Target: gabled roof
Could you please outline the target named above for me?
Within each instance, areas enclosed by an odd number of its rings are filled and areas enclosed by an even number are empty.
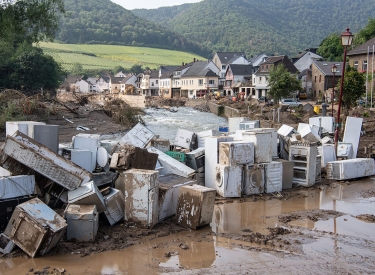
[[[285,55],[281,56],[272,56],[267,58],[264,62],[259,65],[260,66],[260,69],[254,74],[262,73],[261,68],[264,65],[272,65],[276,66],[282,63],[285,67],[290,73],[294,74],[298,72],[298,70],[293,64],[289,58]]]
[[[366,54],[368,53],[368,49],[372,54],[373,45],[375,45],[375,37],[374,37],[362,44],[349,51],[347,54],[348,56],[359,55]]]
[[[332,66],[335,64],[337,67],[337,71],[335,74],[335,76],[340,77],[342,72],[342,70],[343,62],[335,62],[317,61],[313,61],[312,64],[314,64],[324,75],[329,76],[333,76],[332,70]]]
[[[119,83],[124,84],[125,84],[128,80],[134,76],[133,74],[129,74],[127,75],[125,76],[127,77],[122,78],[121,82]]]
[[[159,78],[159,72],[156,70],[152,70],[151,73],[150,78]]]
[[[107,83],[109,83],[110,79],[110,77],[108,76],[101,75],[98,79],[97,81],[101,78]]]
[[[262,60],[264,57],[267,58],[267,55],[263,53],[263,54],[258,55],[253,57],[250,59],[249,60],[253,66],[257,66],[257,64],[259,65],[258,63],[262,62]]]
[[[68,75],[65,80],[64,82],[66,82],[70,84],[74,84],[78,81],[82,79],[84,77],[81,75]]]
[[[111,83],[121,83],[121,81],[125,78],[121,77],[116,77],[112,76],[110,77]]]
[[[253,66],[251,65],[233,64],[230,64],[229,66],[234,76],[235,75],[240,75],[247,76],[251,76],[253,72]]]
[[[229,64],[230,64],[230,60],[234,59],[233,58],[237,59],[238,57],[242,56],[246,58],[246,56],[244,52],[216,52],[217,56],[218,56],[220,61],[222,65]]]
[[[196,62],[190,63],[190,68],[181,76],[184,77],[207,76],[219,76],[211,70],[208,66],[209,63],[206,61],[198,61]]]

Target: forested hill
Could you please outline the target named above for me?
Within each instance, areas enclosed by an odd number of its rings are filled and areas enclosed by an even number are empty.
[[[248,54],[258,54],[264,52],[268,54],[295,54],[308,47],[317,47],[325,37],[334,32],[341,33],[348,27],[355,33],[365,26],[369,18],[374,17],[375,0],[332,0],[328,1],[324,0],[205,0],[198,3],[187,5],[147,10],[143,9],[131,11],[136,15],[157,23],[161,23],[172,31],[181,34],[193,41],[197,41],[206,47],[216,51],[244,51]]]
[[[62,18],[59,30],[56,34],[56,40],[63,43],[69,43],[74,44],[78,43],[126,45],[145,46],[159,48],[178,50],[195,53],[207,57],[211,55],[211,51],[203,48],[203,46],[195,42],[190,41],[183,36],[175,33],[162,26],[138,17],[128,10],[108,0],[64,0],[65,8],[67,12],[66,16]]]

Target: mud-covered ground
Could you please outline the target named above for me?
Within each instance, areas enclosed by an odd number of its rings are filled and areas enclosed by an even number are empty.
[[[327,181],[309,188],[295,188],[282,192],[280,197],[269,195],[256,195],[238,199],[225,199],[217,197],[215,205],[213,220],[210,226],[206,226],[195,231],[177,225],[173,218],[159,223],[153,229],[144,229],[128,227],[123,222],[112,226],[101,224],[95,242],[91,243],[80,243],[62,240],[47,256],[30,259],[20,249],[16,249],[9,255],[3,256],[0,262],[0,274],[182,274],[343,274],[371,274],[375,267],[375,238],[373,234],[375,227],[375,179],[367,178],[362,180],[345,182]],[[338,193],[342,199],[336,199]]]

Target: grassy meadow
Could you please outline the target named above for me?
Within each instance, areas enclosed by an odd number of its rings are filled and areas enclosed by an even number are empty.
[[[203,57],[190,53],[178,51],[159,49],[155,48],[127,46],[107,45],[68,44],[51,43],[43,42],[39,44],[45,53],[52,56],[57,62],[61,63],[65,70],[70,71],[74,65],[78,63],[81,64],[84,70],[91,70],[112,69],[117,66],[121,66],[125,68],[130,68],[134,65],[139,65],[153,69],[157,68],[161,65],[181,65],[179,64],[190,62],[195,58],[200,60],[204,60]]]

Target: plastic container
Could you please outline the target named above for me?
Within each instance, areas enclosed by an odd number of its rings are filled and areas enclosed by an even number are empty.
[[[313,106],[315,107],[313,108],[315,113],[319,114],[320,112],[320,110],[321,106],[315,105],[317,106]]]
[[[183,163],[185,163],[185,153],[171,151],[167,151],[164,153],[179,161]]]
[[[229,126],[219,126],[219,132],[229,132]]]

